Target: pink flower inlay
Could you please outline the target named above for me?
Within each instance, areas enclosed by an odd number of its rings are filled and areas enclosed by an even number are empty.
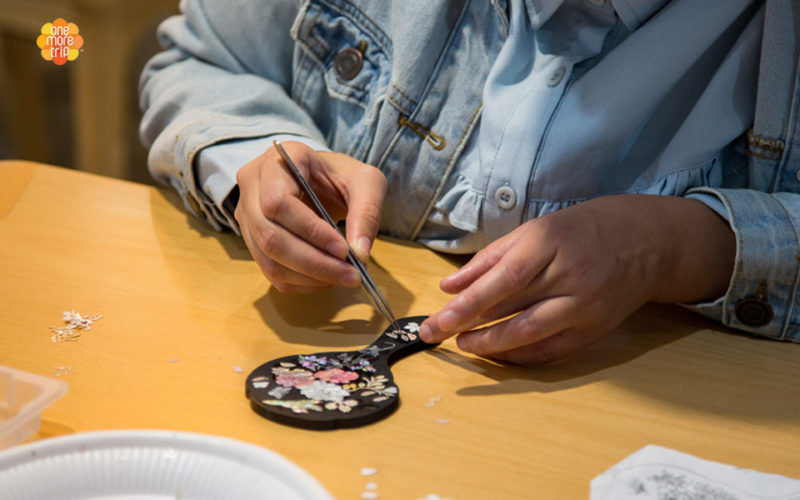
[[[350,382],[359,378],[359,375],[355,372],[347,371],[337,368],[319,371],[314,374],[314,378],[328,382],[338,384],[344,384]]]
[[[303,387],[311,384],[313,380],[314,375],[312,372],[302,369],[290,369],[282,367],[276,367],[272,369],[275,376],[275,382],[279,385],[285,387]]]

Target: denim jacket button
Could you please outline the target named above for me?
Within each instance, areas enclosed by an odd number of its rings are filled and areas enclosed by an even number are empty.
[[[800,170],[798,170],[795,172],[795,176],[798,182],[799,181],[800,183]]]
[[[752,327],[760,327],[769,323],[773,317],[773,310],[771,306],[760,298],[750,297],[742,300],[738,302],[735,308],[735,314],[737,319],[744,325]]]
[[[507,186],[502,186],[496,191],[495,195],[495,199],[499,207],[504,210],[511,210],[516,204],[516,193],[511,187]]]
[[[557,86],[562,80],[566,73],[566,68],[560,65],[557,69],[552,72],[548,78],[547,83],[548,86],[553,87]]]
[[[335,56],[333,64],[335,73],[340,80],[346,81],[351,80],[357,76],[363,65],[363,54],[358,50],[354,48],[346,48],[340,52]]]

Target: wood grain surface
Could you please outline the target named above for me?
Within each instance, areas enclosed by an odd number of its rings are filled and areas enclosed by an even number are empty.
[[[562,362],[539,368],[509,367],[461,353],[452,340],[398,362],[393,369],[402,400],[397,412],[379,423],[358,429],[318,431],[291,428],[262,419],[251,410],[244,396],[244,377],[264,361],[289,354],[358,348],[371,342],[386,325],[362,290],[338,288],[315,296],[286,296],[271,288],[236,235],[215,232],[184,213],[177,195],[151,187],[43,165],[0,161],[0,364],[49,376],[59,367],[71,366],[74,372],[61,378],[71,385],[68,394],[45,411],[38,439],[104,429],[168,429],[220,435],[258,444],[286,456],[317,478],[338,499],[359,499],[367,481],[376,482],[381,499],[418,499],[432,493],[451,499],[587,499],[591,479],[648,443],[662,445],[708,459],[798,478],[800,472],[800,346],[758,339],[732,332],[675,306],[646,306],[603,341]],[[438,288],[439,280],[457,267],[452,260],[413,244],[379,239],[368,267],[399,317],[432,313],[449,300]],[[63,310],[104,315],[75,342],[51,343],[49,326],[60,326]],[[362,467],[375,467],[379,473],[366,479],[359,472]]]

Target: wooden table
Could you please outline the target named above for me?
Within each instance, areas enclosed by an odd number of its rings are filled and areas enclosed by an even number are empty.
[[[0,177],[0,364],[50,376],[58,367],[71,366],[75,372],[62,378],[72,386],[67,395],[45,411],[38,439],[92,430],[152,428],[215,434],[252,442],[279,452],[314,475],[338,499],[359,499],[367,480],[375,481],[383,499],[416,499],[432,493],[451,499],[588,498],[589,480],[650,442],[745,468],[799,477],[800,465],[800,346],[756,339],[733,333],[677,307],[645,307],[605,340],[564,362],[538,369],[503,366],[461,353],[452,341],[399,362],[393,370],[401,390],[401,407],[391,417],[366,428],[322,432],[296,429],[266,421],[252,412],[243,394],[246,374],[264,361],[283,355],[360,347],[369,343],[384,326],[361,290],[337,289],[316,297],[283,296],[269,286],[235,234],[217,234],[184,213],[175,194],[140,185],[32,163],[1,162]],[[445,258],[415,245],[379,240],[369,268],[400,316],[434,312],[448,300],[436,283],[455,266]],[[48,327],[61,324],[61,312],[71,310],[104,316],[76,342],[51,343]],[[361,477],[361,467],[375,467],[379,472],[370,478]]]

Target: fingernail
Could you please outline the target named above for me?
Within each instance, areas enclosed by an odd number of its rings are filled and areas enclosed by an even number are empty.
[[[446,289],[456,287],[458,286],[458,281],[460,277],[462,270],[457,270],[451,274],[441,279],[439,285],[440,289],[446,291]]]
[[[429,327],[427,323],[423,323],[420,327],[418,332],[421,339],[425,342],[429,343],[433,341],[431,328]]]
[[[372,244],[370,239],[362,235],[357,241],[354,249],[358,257],[362,262],[366,262],[368,259]]]
[[[456,339],[456,343],[459,349],[466,352],[471,352],[469,343],[464,335],[459,335]]]
[[[461,269],[459,269],[444,277],[443,280],[451,280],[458,276],[463,270],[463,268]]]
[[[343,276],[340,280],[341,285],[349,287],[353,287],[357,286],[360,282],[360,277],[358,273],[353,269]]]
[[[457,326],[461,323],[461,317],[456,313],[452,311],[445,311],[439,315],[438,322],[438,326],[444,331],[451,331],[455,330]]]
[[[347,256],[348,251],[347,247],[345,243],[341,241],[334,241],[328,245],[326,249],[328,253],[336,257],[344,260]]]

